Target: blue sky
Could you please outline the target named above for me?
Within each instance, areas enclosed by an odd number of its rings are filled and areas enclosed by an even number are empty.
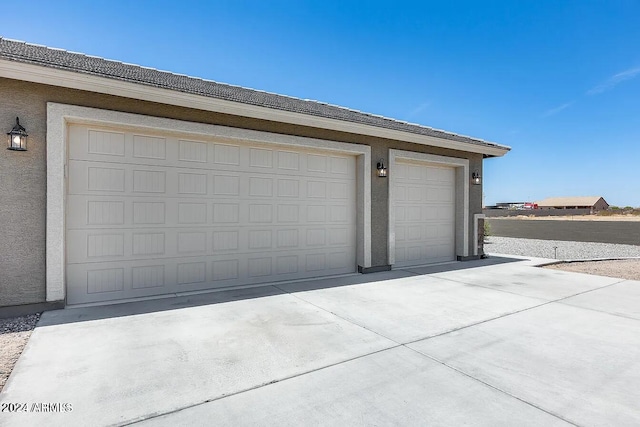
[[[587,1],[440,1],[436,2],[292,1],[101,1],[21,1],[3,21],[2,36],[287,95],[321,101],[430,126],[511,146],[513,150],[504,157],[484,161],[485,204],[503,201],[531,201],[553,196],[602,195],[613,206],[640,205],[640,2],[633,0]],[[18,25],[8,25],[9,18],[19,16]]]

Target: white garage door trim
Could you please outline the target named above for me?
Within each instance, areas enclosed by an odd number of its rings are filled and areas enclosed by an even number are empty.
[[[46,301],[55,301],[64,300],[66,296],[65,276],[66,272],[66,243],[65,239],[67,154],[68,147],[67,128],[68,123],[95,125],[121,126],[209,138],[214,137],[218,140],[234,142],[253,142],[340,152],[356,156],[356,178],[357,192],[356,210],[357,216],[356,247],[356,260],[359,265],[365,268],[371,267],[371,226],[370,222],[371,202],[370,178],[371,174],[371,150],[369,146],[278,134],[141,115],[54,103],[47,103],[47,219],[46,242]]]
[[[468,181],[469,160],[400,150],[389,149],[389,194],[388,227],[388,258],[389,265],[394,265],[396,261],[395,228],[395,210],[390,207],[395,206],[394,188],[396,184],[394,174],[397,160],[409,160],[439,166],[446,166],[455,168],[455,197],[456,213],[455,247],[457,256],[468,256],[469,250],[468,244],[469,214],[469,179]]]

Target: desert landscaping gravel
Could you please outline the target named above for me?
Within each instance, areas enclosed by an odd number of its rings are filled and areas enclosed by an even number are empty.
[[[640,257],[640,246],[604,243],[582,242],[550,240],[543,240],[489,236],[483,250],[487,253],[510,254],[515,255],[565,260],[577,260],[610,258],[623,258]]]
[[[1,392],[11,372],[30,336],[40,317],[40,313],[30,315],[22,316],[5,319],[0,319],[0,390]]]
[[[528,239],[491,236],[485,241],[485,253],[506,254],[573,261],[578,260],[616,259],[616,260],[587,261],[563,263],[551,265],[544,267],[554,269],[640,281],[640,246],[602,243]]]

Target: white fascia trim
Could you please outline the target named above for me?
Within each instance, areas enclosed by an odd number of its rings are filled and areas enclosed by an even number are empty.
[[[497,157],[505,155],[510,149],[509,147],[495,146],[487,146],[450,140],[361,124],[268,108],[192,94],[114,79],[53,68],[5,60],[0,60],[0,77],[88,91],[190,108],[285,123],[314,127],[370,136],[385,138],[450,149],[484,154]]]
[[[65,239],[67,154],[67,127],[69,123],[91,125],[127,127],[137,129],[144,129],[210,140],[237,142],[250,142],[338,152],[353,155],[363,160],[356,163],[362,165],[356,172],[362,185],[357,194],[359,199],[358,206],[362,206],[358,213],[357,228],[362,241],[356,242],[362,253],[357,254],[357,262],[364,267],[371,267],[371,148],[365,145],[346,143],[236,128],[170,119],[84,107],[48,102],[47,107],[47,181],[46,256],[46,301],[59,301],[65,299],[65,263],[66,243]]]
[[[456,193],[462,191],[462,213],[460,214],[456,205],[456,227],[462,226],[462,239],[456,238],[456,255],[463,256],[468,256],[469,250],[468,240],[469,222],[469,180],[465,178],[469,177],[469,159],[464,159],[420,153],[394,149],[390,149],[388,164],[389,176],[388,197],[389,201],[388,218],[388,261],[390,265],[395,264],[395,208],[395,197],[393,189],[395,188],[395,179],[394,172],[397,160],[409,160],[433,165],[454,167],[462,172],[456,174]],[[456,237],[460,234],[456,231]]]

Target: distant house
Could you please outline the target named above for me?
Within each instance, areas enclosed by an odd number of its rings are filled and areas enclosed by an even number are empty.
[[[552,209],[588,209],[593,213],[608,209],[609,205],[604,199],[603,197],[597,196],[590,196],[586,197],[554,197],[545,199],[537,202],[538,208],[547,210]]]
[[[503,202],[499,203],[496,203],[496,207],[499,209],[518,209],[522,206],[523,206],[525,202]]]
[[[493,209],[514,210],[527,210],[538,209],[537,204],[530,202],[501,202],[491,206],[486,206],[485,209]]]

